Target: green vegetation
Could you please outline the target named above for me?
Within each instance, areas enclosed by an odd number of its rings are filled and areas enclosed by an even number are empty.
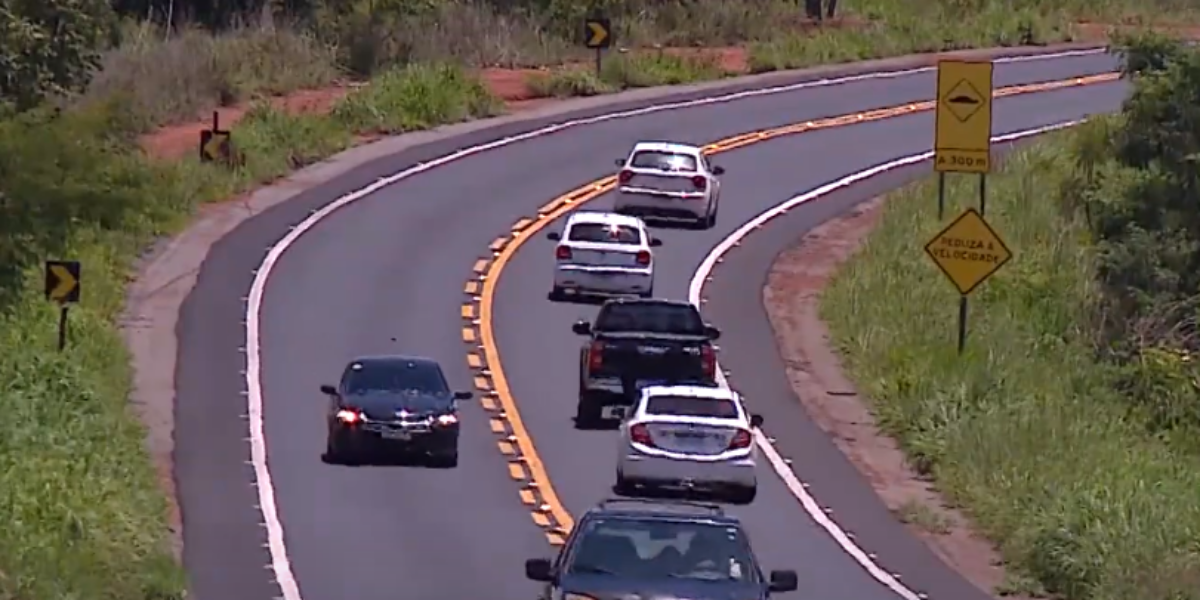
[[[183,579],[165,544],[165,501],[143,449],[144,434],[125,406],[129,390],[128,356],[115,329],[130,260],[155,237],[176,230],[200,203],[224,198],[256,182],[271,179],[349,146],[352,131],[377,129],[396,132],[493,114],[497,105],[480,84],[453,67],[414,67],[382,74],[380,84],[349,95],[327,116],[285,114],[263,103],[251,109],[233,132],[238,146],[245,151],[246,164],[235,172],[194,162],[146,162],[128,132],[136,121],[119,101],[53,116],[41,110],[0,123],[0,333],[0,403],[8,416],[0,426],[0,537],[0,598],[182,599]],[[49,256],[81,259],[87,284],[82,304],[71,313],[71,342],[64,354],[54,348],[57,311],[40,299],[40,261]]]
[[[948,0],[924,4],[889,0],[844,1],[839,19],[819,27],[801,22],[795,2],[581,0],[286,0],[13,0],[0,6],[0,376],[0,404],[10,418],[0,425],[0,569],[0,598],[150,600],[182,598],[183,578],[167,552],[164,500],[142,446],[143,432],[125,406],[131,378],[115,325],[132,259],[154,238],[179,230],[199,204],[223,198],[345,148],[362,132],[394,133],[494,114],[502,107],[470,73],[471,68],[588,65],[591,57],[576,42],[580,19],[594,6],[607,11],[617,25],[618,44],[636,50],[610,53],[599,78],[581,67],[552,72],[533,83],[543,95],[580,95],[721,77],[726,67],[703,54],[637,52],[646,47],[749,45],[755,71],[921,50],[1059,40],[1075,35],[1070,23],[1079,18],[1108,22],[1166,13],[1176,24],[1191,18],[1183,0],[1042,3]],[[190,121],[216,106],[254,103],[233,131],[246,162],[233,170],[187,161],[151,161],[138,149],[137,136],[163,124]],[[47,258],[82,260],[87,284],[82,304],[73,310],[71,344],[63,354],[53,348],[56,311],[39,298],[40,262]],[[263,99],[281,93],[371,77],[372,83],[341,100],[329,114],[293,115]]]
[[[1200,443],[1200,369],[1194,361],[1197,267],[1200,256],[1200,211],[1195,202],[1196,170],[1191,158],[1200,146],[1196,94],[1200,93],[1200,54],[1158,37],[1131,41],[1126,70],[1137,73],[1135,92],[1121,114],[1054,137],[1013,155],[989,184],[988,219],[1016,253],[1013,261],[971,296],[970,338],[965,356],[955,355],[956,292],[923,253],[920,246],[944,224],[936,222],[933,182],[924,182],[897,193],[887,204],[879,227],[826,291],[821,308],[855,381],[872,401],[881,426],[899,439],[916,468],[933,477],[950,500],[965,507],[1010,563],[1013,586],[1075,600],[1190,600],[1200,598]],[[975,198],[969,178],[949,177],[948,195],[965,206]]]

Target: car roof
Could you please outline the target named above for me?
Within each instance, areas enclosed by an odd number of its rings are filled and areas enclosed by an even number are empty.
[[[670,299],[662,298],[642,298],[618,297],[606,300],[602,306],[627,304],[634,305],[638,304],[643,305],[660,305],[683,306],[689,307],[695,309],[696,306],[685,300]]]
[[[642,391],[644,396],[663,396],[667,395],[693,397],[711,399],[731,400],[735,397],[732,389],[716,386],[682,385],[657,385],[644,387]]]
[[[682,501],[635,499],[622,498],[603,501],[585,511],[583,518],[612,517],[624,519],[652,520],[686,522],[709,523],[720,525],[741,527],[741,522],[736,517],[726,514],[719,505]],[[626,506],[620,508],[607,506],[612,503],[618,503]]]
[[[435,367],[440,368],[440,363],[433,359],[428,357],[408,355],[384,355],[365,355],[359,356],[349,361],[347,366],[355,364],[386,366],[387,365],[405,365]]]
[[[702,154],[702,149],[698,146],[684,143],[657,141],[643,141],[636,144],[631,152],[648,151],[653,152],[678,153],[696,155]]]
[[[580,211],[571,214],[568,220],[568,225],[581,224],[609,224],[624,225],[637,228],[642,228],[642,220],[633,216],[609,212],[595,211]]]

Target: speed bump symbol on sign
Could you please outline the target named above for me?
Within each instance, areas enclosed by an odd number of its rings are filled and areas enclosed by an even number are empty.
[[[80,296],[80,284],[81,264],[76,261],[45,261],[45,283],[44,290],[46,299],[63,304],[79,302]]]
[[[954,285],[962,295],[967,296],[979,285],[988,279],[1012,258],[1012,253],[1000,237],[974,208],[967,210],[936,235],[925,245],[925,252]]]
[[[584,27],[584,39],[585,47],[592,49],[605,49],[610,48],[612,43],[611,26],[610,20],[606,18],[590,17],[585,20]]]
[[[988,173],[990,168],[993,79],[993,64],[989,62],[941,61],[938,65],[937,94],[937,108],[935,116],[935,171],[942,172]]]

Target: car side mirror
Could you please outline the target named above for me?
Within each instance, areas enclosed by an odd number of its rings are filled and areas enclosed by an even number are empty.
[[[549,559],[530,559],[525,561],[525,572],[527,579],[534,581],[545,582],[551,582],[553,579],[552,567]],[[793,573],[793,581],[795,581],[795,577]]]
[[[663,245],[663,243],[661,239],[655,238],[651,238],[649,242],[649,246],[654,247],[659,247]]]
[[[453,394],[453,398],[456,400],[469,400],[473,398],[473,392],[469,391],[455,391]]]
[[[712,173],[715,175],[722,175],[725,173],[725,169],[723,167],[719,166],[714,166],[712,169]]]
[[[772,570],[769,576],[769,591],[774,592],[789,592],[797,590],[798,586],[798,578],[796,572],[792,570]]]
[[[557,232],[550,232],[546,234],[546,238],[552,241],[557,241],[561,240],[561,234]]]
[[[752,414],[750,417],[749,422],[752,428],[761,428],[764,422],[764,418],[758,414]]]
[[[705,325],[705,335],[711,340],[715,340],[719,339],[721,335],[721,331],[717,327],[710,325]]]
[[[578,335],[591,335],[591,326],[589,322],[583,321],[579,321],[574,323],[572,327],[573,332]]]
[[[623,167],[625,164],[625,159],[616,159],[614,162],[615,165],[619,167]]]
[[[324,394],[332,396],[337,395],[337,391],[335,387],[331,385],[326,384],[320,386],[320,391]]]

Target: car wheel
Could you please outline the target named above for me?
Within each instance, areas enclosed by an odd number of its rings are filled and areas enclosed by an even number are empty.
[[[740,505],[747,505],[752,503],[756,496],[757,488],[755,484],[748,486],[737,486],[732,488],[728,494],[730,503]]]
[[[561,301],[565,299],[565,292],[563,287],[554,286],[550,292],[548,296],[550,300],[555,301]]]
[[[581,394],[578,400],[575,421],[577,429],[593,429],[599,427],[602,423],[601,412],[602,408],[600,404],[591,399],[585,394]]]
[[[652,283],[648,289],[644,291],[639,293],[638,295],[643,298],[652,298],[654,295],[654,288]]]
[[[434,466],[441,468],[456,468],[458,464],[458,451],[457,448],[449,452],[436,454],[432,456],[432,462]]]
[[[621,496],[633,496],[636,492],[636,486],[624,477],[622,473],[618,471],[616,475],[616,479],[613,488],[614,493]]]

